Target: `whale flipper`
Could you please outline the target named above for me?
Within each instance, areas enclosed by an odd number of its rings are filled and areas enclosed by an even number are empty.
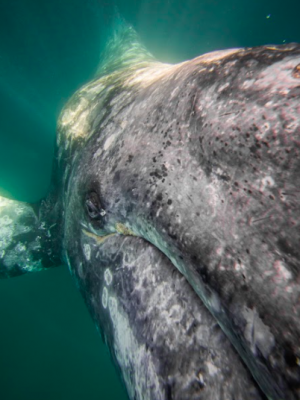
[[[56,233],[58,226],[57,222],[49,223],[49,215],[47,211],[49,208],[49,202],[43,200],[39,203],[31,204],[10,199],[0,196],[0,278],[13,277],[29,272],[43,270],[53,266],[59,265],[58,246],[57,237]]]

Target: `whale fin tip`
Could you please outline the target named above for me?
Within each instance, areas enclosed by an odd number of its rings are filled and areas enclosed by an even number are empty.
[[[125,21],[116,10],[115,16],[111,25],[111,31],[107,41],[107,43],[101,55],[99,65],[96,72],[96,77],[107,75],[119,70],[123,70],[131,67],[132,66],[139,67],[144,64],[155,61],[154,56],[145,48],[133,26]]]

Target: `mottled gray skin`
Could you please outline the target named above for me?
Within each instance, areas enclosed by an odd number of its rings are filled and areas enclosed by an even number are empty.
[[[162,253],[140,238],[118,235],[108,238],[100,246],[95,239],[82,233],[78,245],[71,250],[70,263],[75,267],[74,274],[96,325],[100,326],[105,341],[109,346],[114,361],[118,365],[130,399],[153,400],[163,399],[182,400],[234,400],[257,400],[263,398],[237,354],[220,328],[185,279]],[[83,259],[81,248],[88,249]]]
[[[76,278],[96,323],[100,326],[121,371],[131,399],[237,399],[260,398],[258,393],[225,340],[222,351],[220,334],[207,311],[196,301],[200,298],[231,341],[268,399],[300,399],[300,284],[299,280],[300,238],[300,45],[269,46],[212,53],[175,66],[159,64],[136,44],[116,59],[108,57],[95,80],[82,88],[70,99],[59,120],[57,162],[55,167],[51,210],[46,226],[57,223],[57,208],[62,210],[56,237],[61,237],[62,254]],[[154,301],[147,288],[167,288],[164,299],[173,298],[170,304],[159,300],[154,311],[150,306]],[[162,253],[184,275],[199,297],[195,297],[188,285],[178,287],[179,277]],[[188,321],[196,321],[196,329],[182,318],[176,319],[176,312],[187,315]],[[142,280],[146,268],[150,275]],[[204,338],[213,338],[214,346]],[[188,301],[181,303],[185,292]],[[178,321],[181,328],[175,336]]]

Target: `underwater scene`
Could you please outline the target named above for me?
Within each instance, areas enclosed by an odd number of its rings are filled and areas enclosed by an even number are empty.
[[[79,98],[95,89],[87,83],[115,70],[115,60],[108,53],[108,43],[114,44],[113,55],[126,69],[127,59],[118,60],[118,53],[131,48],[137,66],[149,63],[156,69],[138,78],[125,76],[129,83],[140,85],[143,89],[162,77],[170,83],[168,98],[160,101],[171,112],[177,82],[168,81],[170,75],[185,79],[186,74],[170,66],[212,51],[269,45],[267,52],[276,45],[300,43],[300,1],[254,0],[252,2],[229,0],[101,1],[101,0],[0,0],[0,197],[36,204],[49,193],[53,168],[70,170],[68,146],[73,146],[77,150],[84,141],[81,130],[87,129],[80,118],[77,125],[77,111],[81,106]],[[115,306],[112,300],[109,304],[107,288],[110,290],[112,279],[117,279],[118,268],[112,278],[109,263],[112,250],[104,245],[105,253],[102,255],[91,252],[92,241],[101,242],[101,237],[115,234],[129,238],[124,245],[124,260],[130,253],[133,235],[145,238],[163,252],[169,260],[161,258],[160,252],[145,251],[141,241],[135,251],[146,266],[153,261],[161,270],[150,280],[149,276],[156,271],[148,270],[149,288],[159,303],[163,292],[169,293],[165,286],[162,292],[156,293],[156,284],[165,278],[167,269],[175,266],[187,279],[204,302],[199,292],[208,298],[206,306],[218,321],[247,365],[246,368],[234,353],[220,374],[230,381],[231,388],[212,391],[205,398],[202,391],[209,385],[201,368],[195,370],[195,386],[188,392],[183,383],[176,393],[175,384],[172,380],[163,386],[164,397],[160,397],[160,382],[152,379],[153,370],[141,378],[137,372],[123,372],[121,358],[131,357],[128,354],[120,356],[118,348],[112,357],[107,348],[114,346],[110,341],[111,327],[101,335],[94,323],[106,324],[106,318],[97,313],[94,298],[89,299],[86,293],[93,293],[100,288],[93,286],[93,272],[84,287],[78,282],[83,273],[77,250],[76,229],[73,221],[68,226],[68,231],[63,234],[66,246],[70,249],[64,264],[52,256],[57,267],[0,280],[0,400],[255,399],[300,400],[300,354],[297,353],[290,335],[289,314],[281,320],[286,326],[286,339],[282,339],[282,332],[277,335],[284,349],[284,370],[282,381],[278,366],[281,355],[271,354],[277,334],[270,333],[267,318],[261,318],[254,329],[245,326],[245,338],[258,348],[254,350],[250,345],[249,357],[239,336],[224,316],[223,310],[213,292],[205,292],[194,273],[186,271],[180,252],[188,254],[186,242],[172,246],[178,237],[178,231],[170,234],[170,244],[163,240],[165,228],[163,217],[160,243],[156,232],[148,222],[160,213],[157,204],[152,212],[137,207],[142,222],[135,227],[129,220],[127,225],[121,216],[133,211],[126,208],[126,174],[123,179],[116,173],[113,182],[119,187],[116,203],[123,204],[119,219],[110,220],[95,193],[97,190],[92,186],[84,195],[86,210],[91,222],[81,223],[86,236],[82,253],[86,263],[100,257],[105,267],[104,279],[106,285],[98,302],[112,314]],[[136,180],[144,165],[139,159],[134,170],[131,163],[139,151],[133,139],[127,151],[117,148],[118,155],[104,161],[114,173],[124,151],[125,168],[131,169]],[[173,369],[181,370],[183,359],[187,365],[194,355],[177,356],[177,365],[160,349],[167,363],[150,366],[168,377]],[[283,238],[277,246],[291,258],[291,270],[294,271],[299,286],[299,253]],[[293,79],[299,79],[289,97],[299,112],[300,64],[285,67],[291,69]],[[188,293],[187,299],[199,300],[174,268],[174,297],[180,288]],[[290,280],[290,271],[280,262],[272,259],[279,275],[272,282],[279,286],[278,280]],[[65,140],[64,155],[55,149],[59,115],[69,101],[64,117],[60,117],[60,143]],[[256,319],[255,295],[242,313],[245,321]],[[122,107],[111,120],[116,123],[115,132],[127,129]],[[136,276],[122,278],[119,281],[132,293],[133,277],[140,289],[143,285]],[[141,97],[141,112],[134,118],[139,121],[153,108]],[[157,164],[162,151],[171,146],[171,142],[166,139],[150,161]],[[77,164],[78,188],[85,184],[84,164]],[[216,379],[218,369],[211,359],[205,361],[211,379]],[[232,293],[229,295],[226,286],[221,294],[230,306],[229,316],[239,312],[231,306]],[[127,320],[123,322],[124,332],[118,331],[120,344],[122,340],[130,342],[129,348],[133,349],[132,340],[126,333]],[[164,183],[169,163],[150,178]],[[188,196],[187,181],[184,177],[174,193]],[[236,360],[236,370],[242,369],[240,381],[236,383],[234,369],[229,374],[230,360]],[[219,344],[219,328],[202,331]],[[151,125],[151,132],[155,130],[163,110],[154,122],[145,119],[142,126]],[[119,91],[120,80],[117,76],[116,92],[109,92],[109,95],[124,101]],[[233,351],[226,338],[220,359]],[[0,258],[4,258],[3,231],[0,221]],[[219,168],[214,175],[227,184],[229,179]],[[76,210],[76,198],[70,200],[69,221]],[[87,145],[86,162],[92,165],[98,153],[89,154]],[[293,45],[282,51],[293,51],[300,60],[299,47]],[[138,204],[138,188],[132,187],[133,204]],[[299,223],[291,221],[297,241],[299,238]],[[114,29],[122,40],[118,46],[112,40]],[[264,178],[263,185],[272,188],[275,185],[271,178]],[[292,292],[291,285],[281,290],[294,295],[293,302],[300,293]],[[208,78],[200,78],[203,90],[211,84]],[[70,144],[67,129],[74,129],[74,143]],[[53,237],[62,233],[55,230],[56,219],[49,223],[49,230],[55,227]],[[107,199],[112,190],[109,182],[100,190],[106,191]],[[107,139],[102,147],[109,149],[115,139]],[[192,316],[203,313],[198,308],[188,309]],[[233,166],[236,182],[232,185],[238,187],[238,167]],[[141,388],[128,389],[132,382],[141,382]],[[41,215],[51,206],[44,203],[39,210]],[[249,254],[246,244],[241,242],[240,253],[244,248],[247,259]],[[179,333],[175,340],[184,341],[186,332]],[[176,200],[167,198],[166,204],[176,207]],[[189,341],[191,332],[202,333],[193,326],[188,330]],[[70,179],[71,185],[77,188],[74,176],[60,179]],[[84,90],[70,100],[71,96],[85,84]],[[221,116],[240,112],[230,108]],[[155,388],[142,395],[144,385]],[[206,314],[198,319],[213,324]],[[243,270],[243,263],[234,264],[238,272]],[[290,126],[299,136],[299,114],[297,127]],[[205,285],[211,283],[210,277],[202,277]],[[195,255],[189,261],[193,265],[199,261]],[[64,167],[52,167],[58,159]],[[118,249],[119,243],[112,241],[112,249]],[[219,60],[231,53],[218,53]],[[70,260],[80,267],[67,267]],[[168,327],[168,317],[159,316]],[[62,202],[64,208],[71,197],[66,197]],[[248,376],[247,367],[258,383]],[[262,248],[267,254],[268,239]],[[129,313],[133,321],[140,315]],[[231,155],[230,166],[238,156]],[[230,391],[236,384],[236,397]],[[195,344],[195,352],[204,348]],[[224,75],[214,75],[215,82]],[[281,168],[288,177],[288,167]],[[175,160],[178,167],[184,158]],[[270,88],[261,83],[262,91]],[[271,373],[264,376],[264,371],[269,368]],[[213,188],[206,198],[213,197]],[[259,367],[253,366],[257,357]],[[242,73],[235,71],[238,80]],[[137,132],[136,143],[141,143]],[[161,305],[166,311],[170,305]],[[210,101],[212,93],[204,99]],[[298,152],[293,156],[296,164]],[[281,195],[288,197],[288,190]],[[247,185],[247,193],[253,195]],[[266,212],[261,218],[269,218]],[[206,166],[211,172],[213,165]],[[229,86],[227,82],[220,91]],[[192,148],[190,154],[197,156]],[[195,99],[191,103],[195,107]]]

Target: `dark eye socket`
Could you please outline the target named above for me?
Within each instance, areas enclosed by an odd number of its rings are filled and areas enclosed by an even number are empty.
[[[105,215],[105,212],[101,207],[99,198],[96,192],[91,192],[87,194],[85,202],[86,209],[88,214],[91,219],[99,219],[102,217],[101,216]]]
[[[91,200],[87,199],[86,202],[86,208],[89,216],[94,219],[95,217],[96,219],[99,215],[99,211],[95,205],[96,204],[93,204]]]

